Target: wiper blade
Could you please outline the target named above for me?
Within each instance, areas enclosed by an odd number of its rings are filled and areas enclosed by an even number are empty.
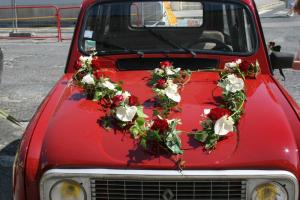
[[[113,47],[124,51],[130,53],[136,54],[140,56],[140,57],[144,57],[144,52],[137,50],[130,49],[125,47],[114,44],[108,42],[102,41],[97,41],[97,43],[102,44],[106,46]]]
[[[189,53],[194,57],[196,57],[197,54],[193,51],[192,50],[182,46],[166,38],[162,35],[159,33],[154,31],[150,28],[144,25],[143,26],[144,30],[145,29],[154,36],[163,42],[171,46],[171,47],[184,50],[184,51]]]

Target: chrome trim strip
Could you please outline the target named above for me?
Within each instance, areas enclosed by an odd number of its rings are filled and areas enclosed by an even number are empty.
[[[48,180],[52,178],[80,177],[85,178],[90,178],[88,177],[97,178],[101,177],[120,178],[135,178],[152,179],[157,177],[160,178],[175,179],[180,177],[186,180],[198,178],[199,179],[208,179],[206,178],[215,179],[219,178],[230,179],[285,179],[289,180],[294,184],[295,188],[295,199],[298,199],[298,195],[299,191],[298,181],[295,175],[290,172],[281,170],[185,170],[181,171],[173,170],[141,170],[109,169],[51,169],[44,173],[40,182],[40,194],[42,198],[42,193],[43,183]]]

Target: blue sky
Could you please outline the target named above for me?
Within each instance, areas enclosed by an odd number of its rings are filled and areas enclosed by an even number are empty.
[[[83,1],[81,0],[15,0],[17,5],[77,5],[81,3]],[[11,5],[11,0],[0,0],[0,5]]]

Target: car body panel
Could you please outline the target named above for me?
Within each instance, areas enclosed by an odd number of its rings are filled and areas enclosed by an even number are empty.
[[[186,162],[185,169],[278,169],[287,170],[297,174],[298,158],[298,152],[291,126],[285,113],[272,90],[274,84],[269,76],[260,75],[257,80],[251,79],[246,81],[248,98],[245,108],[245,113],[239,124],[239,131],[237,135],[233,133],[219,143],[217,149],[209,154],[198,144],[186,134],[192,128],[199,128],[199,118],[205,108],[214,108],[214,96],[218,96],[219,91],[212,92],[216,86],[218,75],[214,72],[199,72],[193,74],[190,83],[185,86],[182,92],[183,101],[182,106],[183,112],[171,115],[182,119],[183,125],[178,128],[185,131],[182,136],[183,149],[187,149],[182,157]],[[66,74],[58,83],[57,88],[48,104],[52,105],[45,110],[40,122],[37,126],[27,160],[27,180],[32,183],[46,170],[50,168],[98,168],[96,167],[127,169],[176,169],[176,157],[162,156],[152,156],[140,149],[127,133],[106,131],[96,122],[105,114],[100,109],[100,104],[87,100],[81,88],[68,84],[72,74]],[[145,77],[149,76],[150,71],[136,71],[132,72],[117,72],[114,77],[118,80],[123,80],[125,89],[135,94],[144,94],[139,98],[143,102],[151,98],[151,90],[146,84]],[[146,108],[146,113],[151,116],[152,108]],[[191,98],[183,98],[187,95]]]

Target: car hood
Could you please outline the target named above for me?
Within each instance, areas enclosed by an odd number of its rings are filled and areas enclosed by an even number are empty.
[[[112,130],[108,131],[100,127],[99,120],[105,115],[99,103],[88,100],[82,90],[68,82],[71,78],[71,74],[66,74],[60,81],[50,100],[53,112],[49,115],[47,127],[44,132],[41,156],[41,164],[46,167],[99,168],[165,169],[176,169],[178,160],[185,160],[185,169],[263,169],[272,167],[278,169],[295,170],[298,156],[295,141],[287,116],[273,94],[270,88],[274,84],[268,75],[259,75],[257,79],[246,80],[247,94],[247,101],[245,105],[245,112],[238,125],[238,132],[230,133],[227,138],[218,143],[215,150],[208,152],[204,150],[202,145],[197,142],[187,133],[200,128],[199,122],[204,109],[216,107],[216,102],[220,93],[217,87],[218,74],[214,72],[194,72],[190,81],[183,89],[181,93],[182,99],[180,105],[182,112],[171,114],[169,118],[179,118],[183,123],[177,127],[183,131],[181,136],[184,154],[179,156],[163,155],[154,155],[144,151],[131,137],[129,133],[116,132]],[[132,71],[130,72],[119,72],[111,73],[112,80],[122,80],[124,89],[139,97],[140,102],[145,102],[153,97],[152,89],[147,86],[147,79],[150,75],[150,71]],[[147,115],[152,116],[152,107],[148,105],[144,108]]]

